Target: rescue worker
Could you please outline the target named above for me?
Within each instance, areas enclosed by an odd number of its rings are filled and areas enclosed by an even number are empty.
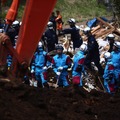
[[[55,50],[55,44],[58,44],[58,37],[53,27],[53,23],[49,21],[47,25],[48,28],[45,32],[43,36],[45,37],[43,37],[44,41],[45,43],[46,41],[47,48],[47,52],[49,52]]]
[[[80,47],[80,51],[79,51],[74,55],[73,60],[73,68],[72,75],[73,81],[73,85],[82,86],[82,77],[81,79],[82,72],[85,76],[84,64],[85,58],[85,54],[87,50],[87,45],[86,44],[82,44]]]
[[[14,21],[12,25],[8,30],[7,35],[9,36],[13,46],[15,46],[15,36],[17,36],[19,32],[20,26],[18,21],[16,21],[18,20]]]
[[[108,43],[109,41],[110,49],[109,48],[108,52],[112,52],[114,42],[115,42],[114,38],[116,37],[112,34],[109,34],[107,37]]]
[[[75,19],[72,18],[68,20],[68,22],[70,26],[70,28],[67,28],[62,31],[62,34],[71,34],[71,39],[73,43],[73,48],[75,51],[75,48],[79,48],[83,42],[81,36],[80,36],[78,27],[76,27],[76,23]]]
[[[106,92],[111,93],[115,93],[115,70],[114,65],[112,61],[112,56],[110,52],[106,52],[104,55],[105,60],[106,62],[106,66],[105,66],[103,78],[104,78],[104,87],[105,85]]]
[[[53,27],[56,33],[56,20],[55,22],[56,19],[55,12],[52,12],[51,16],[50,17],[49,21],[53,23]]]
[[[39,87],[43,87],[41,88],[45,87],[49,87],[48,83],[47,82],[47,61],[51,61],[51,59],[49,55],[43,50],[43,46],[41,42],[39,42],[38,47],[38,48],[35,53],[34,56],[33,61],[31,65],[31,72],[32,74],[35,73],[35,77],[37,81],[37,86]]]
[[[111,52],[112,56],[112,60],[115,70],[115,78],[117,83],[117,87],[119,87],[120,85],[120,42],[115,42],[113,46],[113,51]]]
[[[88,41],[87,40],[88,51],[85,62],[85,64],[90,70],[91,68],[91,62],[94,62],[96,66],[98,69],[99,74],[102,76],[103,76],[104,71],[100,63],[100,57],[99,50],[99,46],[94,36],[92,35],[91,30],[89,27],[87,27],[84,29],[84,33],[87,37]]]
[[[55,20],[56,22],[58,35],[60,35],[60,31],[61,32],[63,28],[63,24],[62,17],[59,10],[57,10],[56,13],[57,15]]]
[[[62,45],[58,44],[57,46],[56,44],[56,49],[57,55],[54,56],[52,62],[53,71],[56,73],[57,77],[57,83],[59,87],[64,87],[69,86],[68,80],[67,77],[68,79],[68,74],[67,70],[70,66],[71,68],[71,61],[69,56],[64,54],[63,52],[63,48]]]

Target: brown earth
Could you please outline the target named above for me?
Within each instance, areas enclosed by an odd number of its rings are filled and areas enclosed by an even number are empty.
[[[38,88],[30,87],[24,84],[22,84],[16,85],[10,82],[0,82],[0,120],[108,120],[119,120],[120,114],[120,93],[118,93],[113,96],[103,93],[95,91],[91,91],[90,93],[87,92],[81,88],[77,89],[73,88],[72,86],[67,88],[51,88],[47,89],[47,88],[42,89]]]

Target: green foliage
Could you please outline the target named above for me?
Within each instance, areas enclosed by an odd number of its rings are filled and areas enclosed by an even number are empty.
[[[107,12],[105,6],[101,5],[97,5],[97,4],[96,0],[58,0],[56,5],[55,10],[57,9],[60,10],[64,20],[65,21],[69,18],[74,17],[72,18],[76,18],[77,21],[82,21],[86,19],[90,19],[96,17],[103,16],[107,16],[110,14],[108,13]]]
[[[57,3],[55,7],[54,11],[56,10],[60,10],[63,17],[63,21],[65,21],[69,18],[73,17],[74,18],[78,21],[81,21],[89,19],[100,16],[108,16],[108,12],[107,14],[106,9],[103,5],[97,5],[96,0],[57,0]],[[21,19],[22,17],[25,4],[26,1],[25,0],[21,0],[21,3],[18,14],[18,18]],[[6,5],[6,6],[10,7],[11,1],[13,0],[9,0]],[[4,11],[3,13],[3,17],[5,15]]]

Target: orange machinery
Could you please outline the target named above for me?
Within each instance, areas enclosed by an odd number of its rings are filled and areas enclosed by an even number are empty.
[[[26,0],[26,5],[24,13],[22,20],[22,24],[20,30],[18,39],[16,49],[13,48],[11,44],[10,40],[6,34],[5,34],[9,28],[9,27],[16,18],[17,13],[20,1],[21,0],[13,0],[12,4],[6,16],[6,20],[5,33],[1,33],[0,36],[0,65],[5,65],[6,63],[6,57],[8,52],[10,52],[12,54],[13,58],[13,68],[12,70],[14,74],[16,71],[20,71],[20,68],[24,68],[23,69],[29,66],[33,55],[37,47],[37,45],[43,33],[46,26],[48,20],[53,10],[56,3],[56,0]],[[2,0],[4,1],[6,0]]]

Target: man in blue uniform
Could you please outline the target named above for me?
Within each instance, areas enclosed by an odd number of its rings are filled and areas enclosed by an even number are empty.
[[[120,86],[120,42],[115,42],[113,46],[113,51],[111,52],[112,56],[112,61],[115,68],[115,76],[118,87]]]
[[[82,44],[80,47],[80,51],[79,51],[74,55],[73,60],[73,69],[72,73],[73,79],[73,85],[83,86],[82,85],[82,77],[81,79],[82,71],[84,75],[85,73],[84,68],[85,54],[86,50],[87,52],[87,45],[86,44]]]
[[[63,48],[59,43],[56,47],[57,55],[54,56],[52,62],[53,69],[57,76],[57,82],[59,83],[57,83],[59,87],[65,87],[69,85],[67,77],[68,77],[68,74],[67,69],[71,66],[71,62],[70,57],[64,54],[63,53]]]
[[[108,93],[114,93],[115,91],[115,70],[114,65],[112,61],[112,54],[111,56],[110,52],[106,52],[104,55],[105,60],[106,62],[106,66],[105,66],[103,78],[104,78],[104,84],[105,88]]]
[[[37,51],[35,52],[33,60],[31,67],[31,73],[35,72],[35,77],[37,81],[38,85],[38,87],[49,87],[47,81],[47,61],[51,61],[51,59],[49,55],[43,50],[43,47],[41,42],[39,42]]]

